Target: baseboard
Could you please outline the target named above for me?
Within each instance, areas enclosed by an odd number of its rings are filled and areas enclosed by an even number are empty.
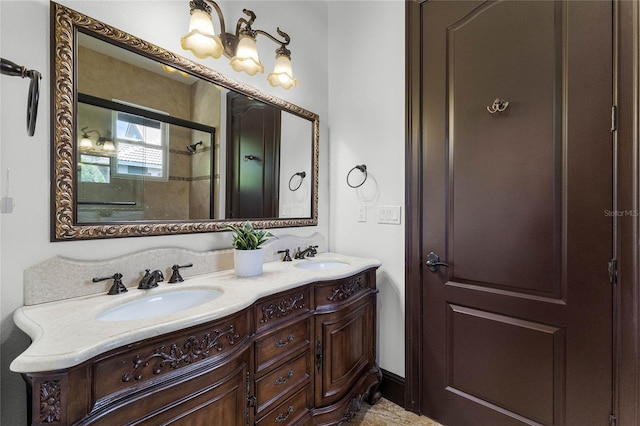
[[[405,379],[391,372],[381,369],[383,376],[380,387],[380,391],[383,397],[388,400],[404,408],[405,402]]]

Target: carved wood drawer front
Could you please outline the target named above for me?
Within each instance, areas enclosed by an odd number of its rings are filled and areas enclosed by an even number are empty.
[[[308,384],[289,398],[268,413],[255,423],[256,425],[263,426],[269,425],[284,426],[298,424],[303,417],[309,414],[309,410],[313,407],[313,401],[312,386]]]
[[[340,280],[333,281],[326,284],[316,284],[315,289],[315,299],[316,307],[320,307],[328,305],[333,305],[353,300],[362,293],[369,291],[371,284],[371,280],[368,271],[360,274]]]
[[[256,330],[258,331],[272,326],[282,321],[287,320],[310,310],[309,286],[300,287],[292,291],[281,293],[258,302],[255,306]]]
[[[259,379],[256,380],[256,388],[257,410],[259,414],[266,408],[300,385],[309,381],[311,368],[310,359],[310,352],[306,351],[294,359]]]
[[[117,392],[121,396],[127,393],[128,388],[137,390],[155,384],[164,376],[201,363],[212,363],[241,344],[249,335],[249,311],[245,310],[231,316],[166,336],[150,339],[111,354],[94,364],[93,379],[96,400]]]
[[[256,341],[255,347],[256,349],[256,373],[260,374],[261,372],[292,354],[299,351],[305,347],[309,347],[311,327],[310,325],[311,317],[303,321],[298,321],[288,326],[284,327],[269,335]]]
[[[123,403],[109,409],[96,412],[86,421],[80,422],[81,425],[89,424],[96,426],[137,425],[141,426],[174,425],[206,425],[217,424],[210,419],[221,419],[220,425],[231,424],[235,425],[240,424],[235,419],[245,419],[247,402],[246,379],[249,369],[249,351],[245,350],[239,354],[232,355],[230,360],[209,370],[200,371],[198,374],[190,375],[171,382],[171,386],[158,387],[152,392],[136,394],[122,400]],[[234,419],[230,422],[225,419]]]

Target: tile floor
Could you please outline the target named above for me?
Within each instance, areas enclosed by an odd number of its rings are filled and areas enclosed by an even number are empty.
[[[363,402],[363,406],[354,419],[349,423],[345,423],[345,426],[351,425],[364,426],[393,426],[397,425],[418,426],[443,426],[438,423],[426,417],[420,416],[405,410],[399,406],[383,398],[376,405],[371,406]]]

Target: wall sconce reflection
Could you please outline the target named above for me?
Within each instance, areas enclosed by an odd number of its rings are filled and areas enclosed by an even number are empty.
[[[102,149],[103,151],[114,152],[116,149],[114,143],[110,139],[106,137],[102,137],[100,133],[96,130],[88,130],[87,131],[88,127],[84,127],[80,130],[82,131],[82,136],[79,145],[81,149],[88,150],[93,149],[94,145],[89,134],[91,133],[95,133],[99,136],[95,143],[95,146]]]
[[[224,17],[218,4],[211,0],[190,0],[190,17],[189,32],[181,38],[181,45],[183,49],[191,51],[196,57],[204,59],[209,56],[217,59],[223,54],[231,60],[230,65],[236,71],[253,75],[264,72],[264,67],[260,61],[256,44],[256,38],[259,33],[281,46],[276,50],[276,60],[273,72],[269,74],[267,78],[270,84],[274,87],[280,86],[286,89],[297,86],[297,79],[293,78],[291,63],[291,52],[286,47],[290,42],[290,36],[277,28],[277,32],[285,40],[280,40],[265,31],[251,29],[256,17],[253,11],[245,9],[243,11],[249,18],[248,20],[242,17],[238,19],[234,35],[226,32]],[[216,35],[211,14],[212,8],[216,10],[220,25],[220,34]]]
[[[165,72],[170,74],[177,73],[183,77],[187,78],[191,75],[183,71],[177,69],[171,66],[165,64],[161,64],[162,67]]]

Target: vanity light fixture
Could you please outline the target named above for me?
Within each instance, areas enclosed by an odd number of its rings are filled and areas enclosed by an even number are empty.
[[[100,133],[96,130],[88,130],[87,131],[88,127],[84,127],[81,129],[82,133],[82,137],[80,143],[80,149],[89,149],[93,148],[93,143],[88,133],[98,133],[98,138],[95,143],[97,147],[102,147],[102,150],[112,152],[116,150],[114,143],[106,137],[102,137]]]
[[[181,45],[183,49],[191,51],[196,57],[203,59],[209,56],[217,59],[223,54],[230,59],[230,65],[236,71],[253,75],[264,72],[264,67],[260,61],[256,44],[256,38],[258,33],[281,45],[276,51],[276,60],[273,73],[269,73],[267,78],[270,84],[274,87],[280,86],[286,89],[297,86],[297,79],[293,78],[291,63],[291,53],[286,47],[290,42],[290,36],[277,28],[277,32],[285,41],[280,40],[263,30],[255,30],[250,28],[257,16],[251,11],[246,9],[242,10],[249,18],[248,20],[242,17],[237,21],[235,34],[226,33],[224,17],[218,4],[212,0],[190,0],[190,17],[189,32],[181,38]],[[220,35],[215,34],[211,13],[213,8],[217,12],[220,24]]]

